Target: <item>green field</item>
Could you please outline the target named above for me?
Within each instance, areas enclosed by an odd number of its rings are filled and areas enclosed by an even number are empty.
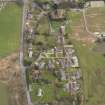
[[[21,26],[21,17],[22,9],[18,6],[15,4],[12,4],[8,5],[0,11],[0,58],[4,57],[13,52],[17,51],[19,47],[19,38]],[[6,85],[0,83],[0,105],[10,105],[9,102],[9,90],[8,92],[7,86],[4,86]]]
[[[83,71],[84,85],[84,91],[85,101],[85,105],[105,105],[105,57],[102,55],[104,51],[105,45],[100,44],[100,45],[96,46],[98,45],[96,43],[90,44],[84,44],[83,42],[71,39],[70,39],[74,45],[80,62],[80,66],[82,71]],[[71,20],[71,24],[77,26],[78,26],[78,22],[79,23],[82,16],[81,12],[80,14],[73,12],[69,12],[69,17]],[[91,22],[92,20],[94,25],[98,23],[101,24],[101,22],[99,21],[95,21],[96,18],[97,20],[97,16],[95,16],[94,19],[90,19]],[[102,12],[101,8],[100,10],[99,8],[98,12],[96,8],[93,9],[95,12],[101,14]],[[99,19],[102,21],[104,21],[104,19],[102,18]],[[88,11],[91,12],[92,15],[93,11],[92,11]],[[97,48],[99,50],[93,50]],[[74,33],[71,34],[74,35]],[[84,33],[83,35],[85,35]]]
[[[21,26],[21,12],[22,14],[21,10],[23,10],[18,6],[14,4],[9,4],[11,5],[7,5],[5,8],[0,11],[0,57],[2,57],[7,56],[5,55],[12,53],[10,52],[14,52],[18,50],[19,46],[19,38]]]
[[[7,86],[1,83],[0,84],[0,105],[10,105],[9,100],[9,94]]]
[[[78,57],[79,57],[81,68],[83,72],[84,84],[84,93],[86,101],[85,105],[105,105],[105,93],[104,95],[105,91],[105,57],[103,56],[99,53],[93,50],[94,45],[89,45],[83,46],[85,45],[81,42],[78,42],[74,40],[73,43],[75,46],[75,48],[77,52]]]

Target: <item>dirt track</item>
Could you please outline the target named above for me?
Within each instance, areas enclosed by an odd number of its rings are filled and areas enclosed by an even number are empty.
[[[19,54],[15,53],[13,54],[12,54],[9,56],[5,58],[0,60],[0,81],[6,84],[7,85],[8,85],[10,93],[11,93],[11,98],[10,96],[11,105],[27,105],[26,96],[24,89],[23,83],[22,82],[20,72],[21,74],[20,69],[18,57],[18,55]]]

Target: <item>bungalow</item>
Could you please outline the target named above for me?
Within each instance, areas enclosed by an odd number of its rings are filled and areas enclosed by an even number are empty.
[[[35,80],[39,80],[40,76],[40,70],[32,70],[32,79]]]
[[[72,62],[71,68],[72,67],[79,67],[79,62],[77,56],[73,56],[71,60]]]

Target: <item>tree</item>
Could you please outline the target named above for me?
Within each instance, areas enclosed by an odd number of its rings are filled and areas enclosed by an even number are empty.
[[[32,64],[32,60],[28,59],[30,58],[25,57],[23,62],[24,64],[24,66],[30,66]]]
[[[78,4],[80,8],[83,8],[85,3],[85,0],[78,0]]]
[[[23,0],[17,0],[16,2],[19,6],[23,6],[24,3]]]

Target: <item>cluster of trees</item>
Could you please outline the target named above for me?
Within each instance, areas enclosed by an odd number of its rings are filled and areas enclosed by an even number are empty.
[[[22,6],[24,3],[24,1],[22,0],[17,0],[16,3],[20,6]]]
[[[65,8],[69,7],[74,8],[84,8],[84,4],[89,1],[98,1],[96,0],[60,0],[62,1],[57,4],[60,9],[60,7],[63,8],[61,7]],[[105,0],[102,0],[104,1],[105,1]]]

